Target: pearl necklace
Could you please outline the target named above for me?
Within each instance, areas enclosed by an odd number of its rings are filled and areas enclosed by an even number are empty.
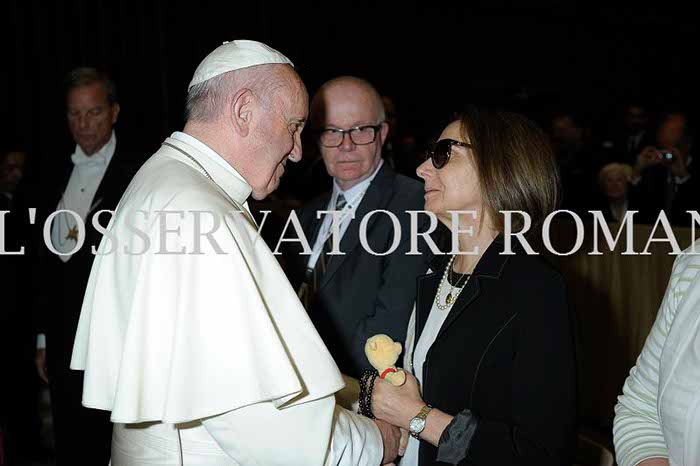
[[[456,301],[459,295],[466,286],[466,284],[469,280],[471,274],[466,274],[467,279],[463,288],[459,288],[459,282],[461,278],[458,281],[456,285],[451,285],[450,284],[451,288],[446,298],[446,301],[444,305],[440,303],[440,298],[442,289],[444,284],[447,280],[448,274],[457,255],[453,255],[446,267],[441,280],[436,294],[435,301],[436,306],[441,310],[445,310],[452,306]],[[457,288],[456,294],[453,297],[452,293],[456,286]]]

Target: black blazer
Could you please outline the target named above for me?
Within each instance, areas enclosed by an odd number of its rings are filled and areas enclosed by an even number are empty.
[[[397,174],[385,163],[377,174],[367,191],[340,243],[340,249],[345,255],[331,257],[312,308],[307,310],[313,322],[342,372],[357,378],[364,369],[371,368],[363,350],[367,338],[379,333],[387,334],[397,341],[404,343],[409,318],[415,299],[415,279],[427,269],[427,255],[405,255],[410,247],[410,220],[406,210],[423,210],[423,184]],[[398,217],[401,228],[401,241],[396,251],[389,255],[377,256],[365,251],[360,242],[359,229],[361,220],[367,213],[379,209],[390,211]],[[369,220],[367,226],[367,241],[373,251],[384,252],[391,247],[394,236],[394,226],[386,214],[376,213]],[[322,221],[316,218],[317,211],[326,209],[331,196],[329,192],[306,205],[298,214],[301,225],[312,247],[318,234]],[[285,269],[292,285],[298,290],[303,280],[309,256],[303,254],[297,242],[285,250]],[[420,216],[419,232],[427,229],[427,216]]]
[[[442,327],[426,358],[423,368],[423,395],[425,402],[451,415],[469,409],[481,419],[463,465],[567,465],[571,463],[575,445],[576,392],[574,342],[563,277],[541,259],[514,248],[515,256],[500,255],[504,243],[499,235],[485,252]],[[416,317],[416,343],[424,328],[449,256],[435,256],[430,265],[433,272],[418,279]],[[421,441],[419,465],[436,465],[437,448]]]
[[[50,251],[45,244],[43,238],[38,239],[38,263],[35,269],[35,281],[40,285],[34,304],[35,332],[46,334],[49,363],[67,370],[82,305],[83,298],[93,261],[92,247],[98,248],[103,235],[92,226],[94,214],[102,210],[115,210],[121,197],[140,165],[140,159],[125,149],[118,140],[116,149],[92,201],[93,206],[85,222],[85,241],[82,247],[72,256],[68,262],[64,262]],[[42,174],[41,199],[38,200],[37,225],[43,226],[49,214],[55,211],[69,180],[74,166],[70,158],[66,156],[58,165],[48,166],[46,171]],[[111,215],[104,213],[99,218],[101,226],[106,227]]]

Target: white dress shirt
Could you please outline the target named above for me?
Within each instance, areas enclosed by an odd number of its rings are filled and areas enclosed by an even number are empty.
[[[453,306],[444,310],[438,309],[434,299],[430,313],[420,337],[414,348],[416,325],[416,315],[415,306],[409,322],[403,367],[408,369],[416,378],[422,393],[423,366],[427,355],[448,315],[451,311]],[[418,466],[420,441],[409,435],[408,445],[401,461],[401,466]],[[439,296],[440,303],[445,303],[447,296],[450,292],[454,295],[462,289],[468,280],[460,280],[461,287],[451,287],[449,283],[444,283]],[[433,270],[428,270],[428,275]]]
[[[101,199],[94,199],[96,193],[116,149],[116,137],[114,131],[106,144],[91,156],[87,156],[79,145],[76,145],[75,151],[71,157],[74,167],[61,199],[56,210],[68,210],[76,213],[82,219],[82,225],[78,225],[74,216],[67,213],[58,214],[52,221],[51,241],[54,248],[61,253],[60,257],[62,261],[67,262],[72,257],[72,253],[76,246],[77,242],[68,236],[70,231],[77,227],[79,235],[85,235],[85,225],[88,218],[88,214],[98,208]]]
[[[76,145],[75,151],[71,156],[74,166],[70,177],[56,210],[66,210],[74,212],[82,219],[82,225],[78,225],[74,216],[64,212],[55,216],[52,222],[51,233],[51,242],[56,251],[62,254],[57,256],[64,262],[68,262],[77,245],[76,241],[68,237],[70,230],[77,228],[79,235],[85,235],[85,227],[89,214],[99,208],[100,199],[94,199],[96,193],[114,154],[117,142],[115,133],[113,130],[111,136],[105,145],[91,156],[87,156],[79,145]],[[37,349],[46,349],[45,333],[37,334]]]
[[[347,204],[343,214],[340,215],[339,235],[338,244],[341,241],[348,227],[354,216],[356,209],[360,204],[370,185],[383,165],[383,160],[381,160],[372,175],[346,191],[342,190],[335,179],[333,181],[333,189],[330,201],[325,210],[334,210],[339,194],[343,195]],[[331,234],[332,221],[333,217],[329,214],[325,214],[319,232],[312,249],[312,253],[307,264],[308,268],[313,269],[323,249],[323,245]]]
[[[170,138],[172,138],[185,143],[195,148],[208,158],[239,180],[247,184],[247,183],[241,174],[237,171],[217,153],[207,145],[195,138],[183,132],[173,132]],[[247,200],[242,204],[250,216],[249,220],[255,221],[250,210]]]

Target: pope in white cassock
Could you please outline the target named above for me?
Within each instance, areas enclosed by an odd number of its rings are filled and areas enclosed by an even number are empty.
[[[84,300],[70,367],[85,371],[83,405],[109,411],[113,422],[112,461],[113,466],[172,465],[378,465],[391,461],[397,454],[399,431],[336,406],[334,393],[344,386],[341,375],[268,247],[260,237],[245,200],[251,195],[259,200],[277,188],[287,160],[297,161],[301,158],[300,135],[307,117],[308,95],[288,58],[259,42],[235,41],[218,47],[199,65],[190,84],[187,101],[187,122],[183,132],[174,133],[139,171],[124,194],[97,253]]]

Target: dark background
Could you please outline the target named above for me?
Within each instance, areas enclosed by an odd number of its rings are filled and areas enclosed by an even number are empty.
[[[501,0],[372,2],[269,1],[169,2],[162,0],[87,0],[65,1],[11,0],[2,7],[6,33],[1,96],[5,134],[0,143],[25,146],[32,154],[35,169],[42,157],[68,156],[72,151],[64,116],[62,81],[68,69],[87,64],[109,71],[117,82],[122,110],[118,127],[120,139],[128,138],[148,157],[167,134],[182,127],[183,104],[189,79],[202,57],[226,40],[244,38],[264,41],[292,58],[311,93],[325,80],[343,73],[368,78],[382,93],[394,96],[404,128],[422,136],[438,130],[438,122],[463,102],[507,103],[537,118],[558,107],[575,107],[584,113],[594,127],[612,121],[617,106],[640,95],[653,107],[688,107],[696,81],[696,19],[692,11],[679,2],[597,6],[590,2],[535,0],[523,2]]]

